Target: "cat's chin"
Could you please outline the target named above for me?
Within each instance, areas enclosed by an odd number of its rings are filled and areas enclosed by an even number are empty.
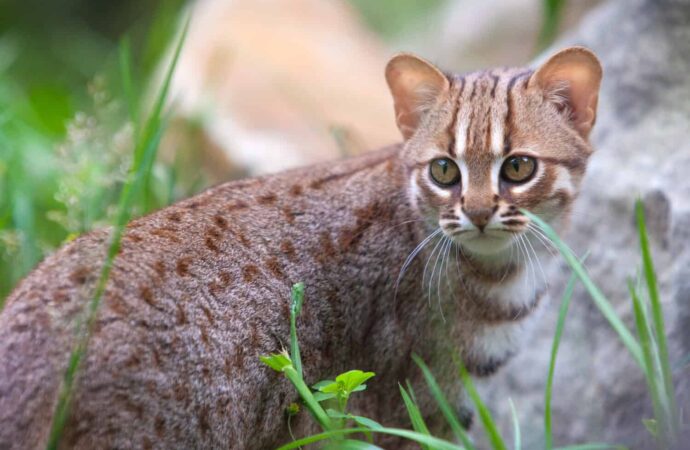
[[[456,240],[462,247],[467,252],[474,256],[493,258],[499,257],[509,251],[513,241],[513,236],[505,233],[497,234],[487,234],[481,233],[470,237],[466,237]]]

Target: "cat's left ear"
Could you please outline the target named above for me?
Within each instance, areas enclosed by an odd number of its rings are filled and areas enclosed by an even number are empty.
[[[448,92],[450,84],[446,76],[432,64],[414,55],[407,53],[402,53],[393,57],[386,66],[385,76],[393,98],[397,124],[404,138],[408,139],[412,136],[419,125],[420,120],[424,113],[443,94]]]
[[[598,96],[602,75],[602,67],[596,55],[588,49],[583,47],[571,47],[558,52],[541,65],[530,78],[529,85],[540,88],[561,108],[568,113],[574,127],[583,138],[587,138],[595,122]]]

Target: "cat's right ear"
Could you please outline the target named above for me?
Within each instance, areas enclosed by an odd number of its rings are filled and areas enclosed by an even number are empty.
[[[385,74],[387,82],[393,98],[397,125],[406,141],[414,133],[418,126],[421,117],[428,108],[433,105],[442,94],[448,92],[450,84],[446,76],[432,64],[414,55],[407,53],[402,53],[394,56],[386,66]]]

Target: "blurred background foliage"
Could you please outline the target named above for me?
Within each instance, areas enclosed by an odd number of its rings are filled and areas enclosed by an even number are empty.
[[[47,254],[75,236],[93,228],[110,224],[117,198],[130,161],[136,124],[131,123],[142,108],[178,30],[182,13],[191,5],[183,0],[63,0],[46,2],[37,0],[6,0],[0,4],[0,305],[13,286]],[[452,0],[346,0],[346,4],[358,15],[362,23],[384,43],[399,40],[418,32],[424,22],[438,16]],[[157,163],[140,199],[134,205],[132,215],[139,215],[201,190],[213,181],[189,159],[178,157]],[[193,182],[180,182],[179,170],[182,165],[187,172],[199,172]],[[130,87],[123,77],[124,65],[131,71]],[[178,145],[196,146],[193,140]]]
[[[181,13],[188,6],[184,0],[141,0],[107,1],[101,0],[17,1],[0,3],[0,305],[15,283],[48,253],[75,236],[92,228],[110,223],[118,193],[130,162],[133,127],[129,120],[121,71],[121,40],[126,36],[131,48],[133,91],[144,97],[155,77],[156,71],[178,29]],[[366,22],[382,36],[393,37],[413,25],[419,17],[437,10],[444,0],[422,2],[411,0],[370,2],[366,0],[351,0]],[[154,169],[154,180],[146,186],[148,201],[136,205],[135,215],[157,208],[202,189],[208,184],[203,178],[193,186],[176,186],[174,165],[159,162]]]

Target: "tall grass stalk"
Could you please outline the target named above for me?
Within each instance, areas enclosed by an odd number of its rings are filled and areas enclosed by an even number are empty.
[[[124,228],[131,215],[131,207],[144,179],[151,170],[157,151],[163,129],[163,110],[173,73],[186,37],[190,19],[188,18],[185,23],[180,36],[153,109],[146,122],[143,133],[135,145],[133,162],[127,179],[123,187],[118,205],[118,211],[108,247],[106,258],[101,269],[94,293],[88,307],[85,323],[78,327],[77,342],[71,354],[55,410],[47,447],[49,449],[57,449],[68,416],[74,381],[82,359],[86,352],[101,300],[106,288],[116,256],[119,251]]]
[[[549,239],[559,251],[574,273],[580,280],[590,295],[595,304],[617,334],[638,365],[643,371],[645,366],[641,347],[628,328],[623,322],[614,309],[610,302],[595,283],[592,280],[583,266],[570,248],[564,243],[553,229],[549,225],[536,215],[526,210],[520,210],[531,220],[539,226]]]
[[[674,441],[680,427],[679,417],[671,371],[662,307],[660,301],[655,271],[650,249],[645,219],[643,202],[638,199],[635,206],[639,238],[645,278],[648,289],[649,299],[651,305],[653,332],[657,346],[663,385],[665,396],[668,400],[670,433]]]
[[[552,425],[552,415],[551,406],[553,381],[555,370],[556,360],[559,349],[560,342],[573,293],[577,279],[576,275],[572,274],[566,286],[561,303],[556,328],[552,345],[547,381],[545,391],[544,423],[545,431],[545,446],[546,450],[550,450],[553,448]]]

